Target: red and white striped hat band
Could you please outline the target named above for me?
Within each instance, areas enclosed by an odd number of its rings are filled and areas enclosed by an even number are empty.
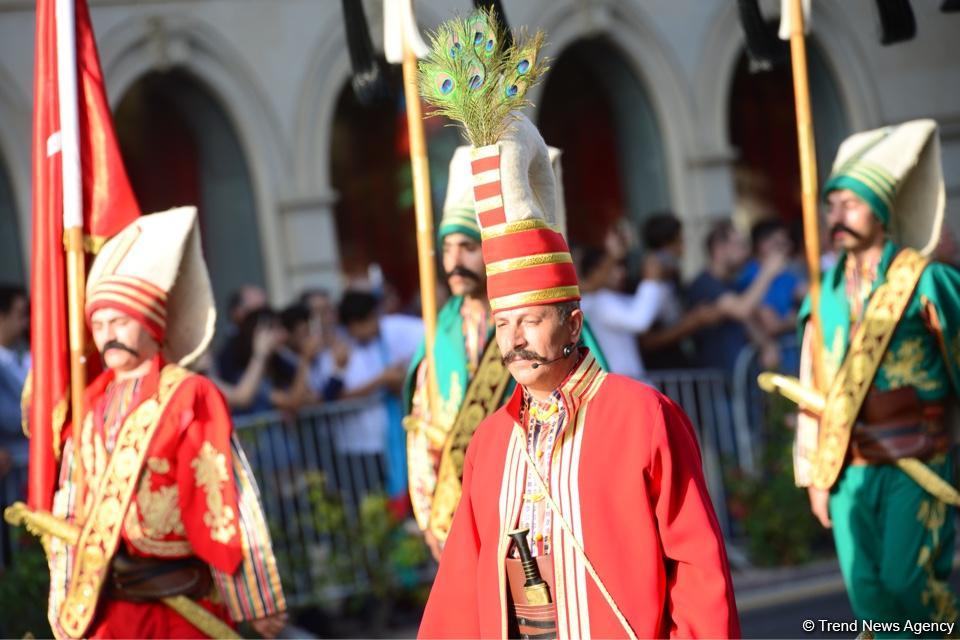
[[[495,144],[473,150],[472,169],[476,214],[481,227],[482,249],[488,278],[487,289],[492,311],[497,312],[526,306],[548,304],[580,299],[578,281],[568,246],[562,234],[549,225],[541,208],[556,206],[556,181],[545,143],[528,119],[518,120],[509,138]]]
[[[112,274],[103,277],[96,282],[88,293],[85,309],[88,324],[95,310],[106,308],[112,308],[127,314],[139,321],[158,343],[162,343],[165,337],[166,323],[167,293],[155,285],[141,278],[124,275]]]
[[[493,312],[526,306],[547,304],[580,299],[577,276],[567,244],[563,236],[540,219],[524,219],[487,228],[482,231],[482,249],[487,275],[487,290]]]

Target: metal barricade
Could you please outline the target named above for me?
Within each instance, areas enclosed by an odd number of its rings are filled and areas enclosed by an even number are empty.
[[[760,363],[758,349],[752,344],[748,344],[739,353],[735,363],[732,382],[732,396],[733,416],[737,434],[741,440],[744,454],[740,461],[742,470],[751,474],[755,472],[757,463],[766,443],[766,435],[765,430],[770,403],[770,396],[760,389],[757,382],[757,376],[764,370]],[[795,334],[786,334],[777,341],[781,352],[781,373],[797,376],[799,363],[799,344]]]
[[[380,456],[369,454],[345,454],[338,451],[338,437],[367,413],[380,407],[379,401],[363,400],[333,403],[306,410],[292,417],[271,413],[235,419],[235,432],[257,479],[288,601],[293,606],[325,600],[334,600],[371,588],[371,575],[383,578],[387,559],[381,557],[384,531],[388,516],[383,490],[383,462]]]
[[[322,405],[291,416],[275,412],[235,418],[235,433],[257,481],[290,606],[306,605],[372,590],[391,568],[390,553],[384,546],[384,532],[387,507],[383,494],[383,460],[374,455],[345,454],[338,450],[338,437],[366,413],[379,406],[380,400],[364,399]],[[706,482],[725,536],[731,531],[724,480],[728,470],[750,471],[756,457],[759,428],[745,409],[757,399],[749,393],[748,368],[746,364],[732,382],[719,370],[674,370],[649,372],[649,382],[681,406],[692,422],[701,448]],[[9,503],[22,496],[27,470],[20,466],[0,482],[0,496]],[[0,528],[0,568],[10,562],[11,532],[4,523]],[[756,361],[751,351],[743,356],[744,363]],[[413,580],[429,579],[429,572],[420,572]]]

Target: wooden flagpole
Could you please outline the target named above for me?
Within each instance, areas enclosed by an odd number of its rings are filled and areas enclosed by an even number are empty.
[[[79,138],[75,1],[71,0],[56,0],[57,65],[60,123],[64,241],[66,254],[68,313],[68,334],[70,349],[70,387],[72,420],[76,422],[82,419],[84,410],[83,401],[86,384],[84,299],[85,291],[85,254],[83,238],[83,213],[81,169]]]
[[[405,17],[409,21],[401,31],[403,51],[402,67],[413,184],[418,254],[421,306],[425,337],[425,357],[427,364],[427,405],[431,416],[437,405],[438,391],[434,359],[434,346],[437,320],[435,242],[428,159],[418,81],[418,69],[417,58],[410,40],[411,35],[416,27],[413,17],[412,0],[404,0],[409,4]]]
[[[822,334],[820,326],[820,246],[817,169],[808,73],[802,0],[790,0],[790,38],[791,60],[795,99],[802,192],[802,208],[805,251],[809,274],[811,311],[809,326],[813,329],[812,340],[812,359],[815,385],[820,388],[821,376]]]

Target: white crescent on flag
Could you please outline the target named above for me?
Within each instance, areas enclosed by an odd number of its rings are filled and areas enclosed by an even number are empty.
[[[384,26],[384,53],[387,61],[392,64],[400,64],[403,60],[404,46],[409,46],[417,58],[423,58],[429,50],[418,30],[413,11],[412,0],[384,0],[383,6]]]

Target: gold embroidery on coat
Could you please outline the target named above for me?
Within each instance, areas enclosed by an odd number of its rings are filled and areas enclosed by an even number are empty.
[[[139,511],[135,502],[131,504],[124,523],[124,531],[126,538],[135,549],[143,553],[160,557],[182,557],[192,555],[193,551],[188,540],[155,540],[146,536],[141,528]]]
[[[111,559],[116,550],[146,453],[168,402],[179,385],[192,374],[176,365],[167,365],[161,372],[156,395],[144,401],[126,417],[118,433],[116,445],[101,478],[93,490],[87,492],[86,499],[90,501],[89,516],[84,524],[77,544],[72,576],[57,619],[64,631],[71,637],[82,637],[93,618]]]
[[[158,487],[155,491],[151,489],[153,473],[164,474],[169,473],[170,467],[170,462],[164,458],[148,458],[146,468],[140,481],[140,485],[137,495],[137,505],[142,516],[143,526],[142,530],[146,537],[157,539],[163,538],[171,533],[182,536],[186,534],[181,518],[181,513],[179,503],[179,492],[176,484]]]
[[[940,533],[946,519],[948,511],[945,504],[938,500],[923,500],[920,505],[916,518],[928,531],[931,544],[922,546],[918,554],[917,564],[927,575],[926,585],[921,595],[922,604],[933,609],[931,619],[935,622],[955,622],[959,616],[956,599],[948,584],[936,577],[934,564],[942,549]]]
[[[491,340],[486,347],[476,374],[467,388],[465,397],[450,430],[441,454],[431,509],[429,525],[431,531],[439,540],[444,541],[449,533],[454,513],[461,497],[463,468],[467,448],[476,429],[485,417],[497,410],[510,380],[509,373],[502,361],[500,351],[495,340]]]
[[[190,463],[194,471],[197,486],[203,489],[206,495],[208,512],[204,514],[203,520],[210,530],[211,537],[214,541],[226,544],[236,535],[237,530],[234,523],[235,515],[233,508],[224,504],[221,486],[228,481],[228,475],[225,455],[217,450],[209,441],[204,441],[197,457]]]
[[[895,258],[887,272],[887,281],[875,290],[864,313],[864,321],[850,337],[850,345],[840,369],[832,382],[826,395],[825,410],[820,420],[817,462],[811,483],[817,488],[828,489],[835,483],[845,461],[852,427],[870,387],[873,377],[884,357],[895,329],[909,301],[928,260],[912,249],[904,249]]]
[[[892,388],[911,386],[924,391],[936,391],[939,387],[938,381],[930,377],[929,372],[923,368],[923,340],[919,338],[910,338],[905,340],[894,350],[889,350],[886,355],[881,366],[889,383]]]

